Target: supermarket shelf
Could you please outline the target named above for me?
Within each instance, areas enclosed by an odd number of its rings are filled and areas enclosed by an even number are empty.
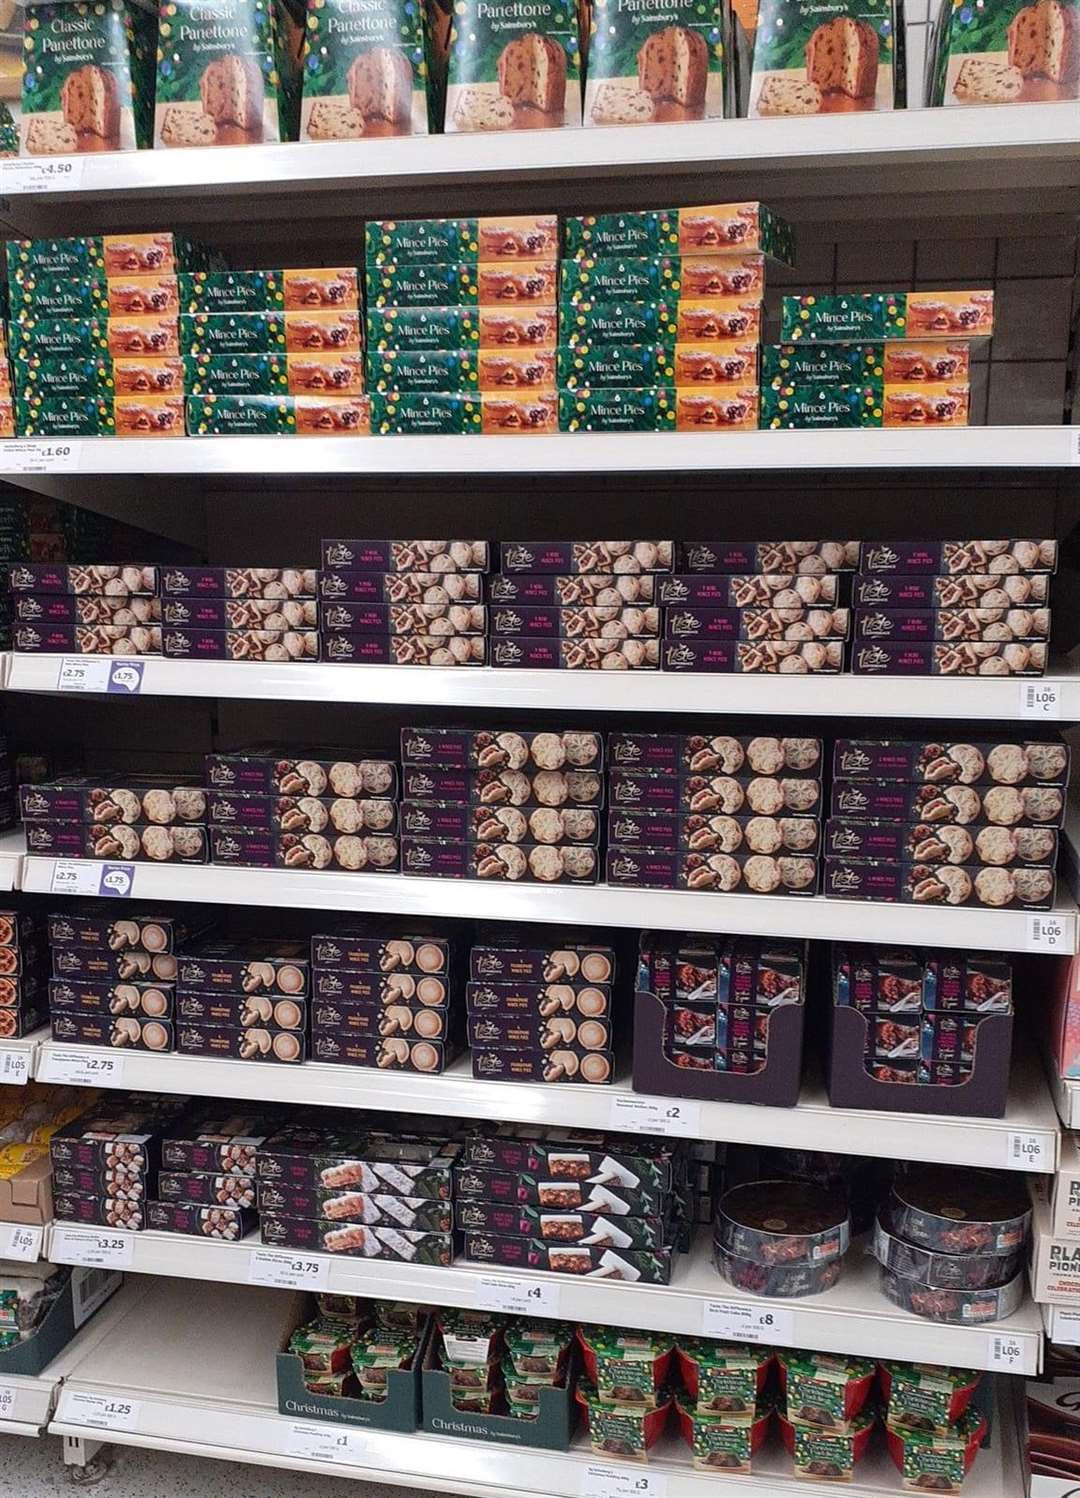
[[[557,434],[524,439],[487,436],[298,439],[294,437],[190,437],[167,440],[99,438],[65,441],[56,457],[57,444],[35,439],[0,442],[0,478],[16,484],[73,481],[72,492],[90,476],[173,475],[257,476],[431,474],[489,474],[493,475],[650,472],[659,473],[826,469],[867,470],[962,468],[977,469],[1058,469],[1080,462],[1080,428],[1057,426],[998,426],[925,430],[766,431],[715,435],[597,433]]]
[[[407,915],[474,918],[481,909],[486,919],[680,930],[737,931],[746,934],[952,946],[1001,951],[1044,950],[1032,934],[1038,918],[1026,912],[861,902],[812,897],[733,895],[650,889],[491,883],[485,881],[193,865],[123,864],[132,876],[124,894],[137,898]],[[102,872],[117,865],[90,860],[62,860],[30,854],[23,861],[20,887],[27,892],[52,893],[56,862],[76,863],[85,871],[87,883],[72,893],[97,893]],[[1080,949],[1077,905],[1063,895],[1053,913],[1061,928],[1056,951],[1072,953]]]
[[[826,678],[728,675],[701,673],[638,673],[629,691],[626,677],[617,673],[531,670],[495,668],[465,669],[319,663],[261,663],[170,660],[150,657],[143,660],[140,695],[286,701],[399,704],[421,707],[503,707],[519,711],[605,711],[666,714],[683,712],[885,718],[1021,720],[1030,680],[984,678],[838,676]],[[56,693],[64,655],[7,653],[0,681],[12,692]],[[1062,661],[1057,672],[1036,684],[1057,690],[1061,721],[1080,721],[1080,667]]]
[[[684,1444],[669,1437],[650,1454],[648,1468],[595,1457],[580,1434],[568,1453],[559,1453],[422,1434],[406,1435],[294,1419],[277,1413],[274,1352],[289,1331],[296,1312],[291,1298],[263,1290],[223,1293],[211,1287],[195,1301],[180,1284],[160,1283],[138,1300],[98,1346],[84,1356],[63,1384],[52,1432],[102,1441],[103,1425],[93,1424],[96,1400],[134,1405],[125,1427],[109,1431],[105,1438],[116,1443],[441,1491],[510,1498],[523,1493],[573,1498],[585,1491],[620,1491],[613,1483],[598,1489],[586,1479],[587,1467],[600,1466],[623,1477],[630,1492],[647,1472],[655,1491],[675,1498],[792,1498],[805,1493],[806,1483],[792,1477],[790,1462],[774,1430],[750,1477],[693,1470]],[[1007,1384],[1001,1380],[991,1445],[980,1453],[964,1487],[965,1498],[1001,1498],[1023,1492],[1017,1427]],[[880,1498],[897,1493],[898,1478],[881,1442],[876,1444],[844,1491],[848,1498]],[[349,1432],[340,1460],[320,1459],[318,1442]]]
[[[891,1306],[878,1289],[878,1266],[859,1242],[849,1251],[841,1279],[829,1292],[789,1302],[750,1296],[721,1281],[712,1265],[704,1238],[678,1263],[670,1286],[636,1284],[610,1279],[507,1270],[456,1263],[448,1267],[305,1253],[299,1257],[320,1267],[307,1281],[335,1293],[379,1296],[440,1305],[490,1305],[486,1281],[540,1289],[534,1311],[546,1316],[692,1334],[719,1334],[716,1306],[769,1315],[768,1342],[877,1358],[896,1358],[986,1369],[1007,1366],[1014,1373],[1033,1374],[1041,1367],[1042,1323],[1038,1308],[1028,1298],[1009,1319],[983,1327],[943,1326]],[[150,1231],[126,1233],[102,1230],[109,1242],[123,1244],[115,1263],[134,1273],[237,1284],[251,1284],[253,1251],[263,1251],[257,1235],[238,1244]],[[50,1235],[49,1256],[56,1263],[79,1257],[64,1246],[65,1225],[57,1224]],[[286,1263],[298,1255],[282,1251]]]
[[[611,1087],[510,1084],[472,1079],[467,1055],[438,1078],[318,1063],[292,1067],[134,1052],[108,1053],[116,1070],[94,1079],[94,1085],[181,1095],[354,1108],[537,1124],[556,1118],[566,1126],[594,1129],[633,1129],[629,1103],[646,1108],[640,1127],[651,1132],[668,1131],[662,1112],[672,1101],[633,1093],[627,1076]],[[725,1103],[680,1103],[687,1119],[676,1131],[700,1139],[802,1148],[809,1137],[821,1151],[847,1153],[857,1137],[862,1152],[878,1157],[1053,1173],[1058,1159],[1058,1120],[1039,1065],[1030,1058],[1014,1069],[1009,1107],[1001,1120],[831,1109],[821,1083],[808,1084],[796,1109]],[[101,1047],[80,1047],[46,1041],[39,1053],[37,1075],[45,1080],[65,1078],[64,1065],[102,1057]]]
[[[20,888],[21,867],[25,851],[25,843],[21,826],[0,835],[0,893]]]

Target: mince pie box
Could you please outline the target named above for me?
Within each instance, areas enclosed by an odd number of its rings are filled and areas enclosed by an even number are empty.
[[[575,346],[560,347],[558,351],[558,379],[560,388],[569,391],[581,386],[590,388],[594,385],[604,390],[673,388],[675,383],[675,362],[672,349],[659,344],[582,343]]]
[[[401,392],[376,389],[371,396],[371,427],[374,435],[437,435],[479,433],[483,428],[482,406],[478,393],[450,393],[417,391]]]
[[[953,577],[971,574],[1053,574],[1057,569],[1058,543],[1051,539],[1002,539],[998,540],[888,541],[856,543],[858,569],[863,573],[924,574],[946,575]]]
[[[213,257],[203,246],[171,232],[155,232],[143,234],[93,236],[55,239],[21,239],[8,242],[8,279],[15,283],[32,273],[110,278],[136,274],[172,274],[179,270],[206,268]]]
[[[115,387],[115,377],[112,361],[106,357],[47,358],[20,362],[16,371],[16,380],[20,394],[27,396],[38,392],[47,399],[75,396],[93,396],[111,400]]]
[[[449,264],[416,264],[386,260],[380,266],[367,266],[365,277],[365,297],[368,305],[377,308],[388,306],[436,307],[445,306],[476,306],[480,301],[477,263],[468,261]]]
[[[604,1244],[556,1243],[548,1240],[497,1236],[480,1232],[466,1232],[464,1256],[468,1262],[619,1280],[630,1282],[668,1284],[677,1251],[668,1247],[651,1250],[615,1248]]]
[[[299,139],[315,141],[406,135],[425,135],[439,127],[436,112],[438,81],[431,77],[434,59],[426,9],[396,0],[381,0],[359,7],[350,0],[308,0],[303,56],[303,90]]]
[[[943,643],[859,642],[852,647],[849,669],[854,674],[978,676],[1042,676],[1046,670],[1047,648],[1044,643],[1005,643],[980,641]]]
[[[290,1218],[264,1212],[261,1216],[261,1238],[265,1245],[353,1256],[365,1259],[386,1259],[412,1264],[448,1266],[453,1256],[453,1235],[385,1226],[373,1226],[330,1219],[311,1219]]]
[[[597,0],[588,10],[584,123],[588,126],[640,124],[656,121],[691,121],[724,117],[726,100],[724,11],[717,0],[702,5],[679,0],[673,5],[662,0],[645,0],[642,5],[625,6],[618,0]]]
[[[365,264],[370,267],[387,263],[432,264],[466,262],[474,263],[534,260],[557,255],[559,248],[558,220],[554,214],[534,216],[504,216],[499,218],[459,219],[371,220],[365,224]]]
[[[767,383],[762,393],[761,422],[762,429],[831,429],[896,427],[908,425],[948,426],[967,425],[970,391],[968,384],[924,384],[912,386],[883,386],[879,380],[871,379],[860,384]]]
[[[198,0],[168,0],[161,6],[154,122],[155,147],[238,145],[296,139],[300,84],[299,27],[279,0],[222,0],[210,9]]]
[[[581,126],[581,43],[577,8],[566,0],[544,0],[524,8],[494,8],[480,0],[458,0],[450,35],[444,128],[447,133]]]
[[[370,429],[369,403],[366,396],[211,395],[200,397],[188,397],[185,404],[187,428],[190,435],[254,435],[367,436]]]
[[[596,390],[583,386],[578,389],[561,391],[559,397],[559,427],[563,432],[596,431],[655,432],[676,429],[676,413],[674,392],[669,389],[632,389]]]
[[[569,1083],[580,1082],[590,1085],[603,1085],[613,1082],[615,1068],[614,1054],[610,1051],[593,1050],[583,1053],[570,1047],[558,1046],[550,1051],[535,1047],[530,1048],[469,1044],[473,1078],[517,1082]]]
[[[19,320],[31,316],[50,318],[71,317],[102,317],[109,313],[109,295],[105,277],[74,279],[69,276],[29,272],[19,282],[9,283],[10,312],[12,319]]]
[[[226,1058],[268,1063],[297,1064],[304,1062],[307,1042],[304,1033],[288,1030],[273,1031],[260,1024],[246,1028],[195,1021],[178,1021],[175,1025],[175,1048],[178,1053],[192,1056]]]
[[[672,255],[693,256],[757,252],[788,266],[794,263],[795,243],[793,228],[759,201],[724,204],[564,218],[564,254],[569,258]]]
[[[874,340],[914,340],[987,337],[994,331],[994,293],[990,290],[921,291],[786,295],[781,298],[780,338],[782,343],[810,342],[829,343]]]
[[[880,573],[860,574],[852,580],[852,603],[857,607],[927,609],[942,607],[957,608],[975,607],[1004,609],[1045,606],[1049,601],[1049,579],[1048,575],[998,574],[962,574],[955,576],[936,576],[928,574],[899,575]]]
[[[1053,867],[955,865],[931,866],[925,864],[883,860],[863,860],[827,855],[824,861],[823,893],[833,898],[939,905],[1018,909],[1036,911],[1052,908],[1056,881]]]
[[[19,397],[15,400],[14,413],[17,433],[21,436],[74,436],[117,435],[112,400],[92,395],[77,395],[47,399],[36,393],[30,399]]]
[[[1080,13],[1072,0],[1039,0],[1027,5],[1020,0],[991,0],[971,16],[945,3],[937,16],[936,45],[930,63],[929,104],[949,107],[1077,98],[1080,87]]]
[[[816,576],[837,572],[856,570],[860,562],[860,543],[856,541],[772,541],[756,543],[697,540],[677,543],[674,571],[678,573],[731,575],[740,574],[795,574],[809,572]]]
[[[809,4],[804,0],[762,0],[752,41],[753,55],[747,111],[749,117],[794,116],[888,110],[905,105],[902,17],[898,26],[892,0],[861,0],[857,7],[848,0],[826,0]]]
[[[845,647],[842,641],[811,642],[777,641],[747,642],[699,640],[663,641],[662,668],[667,671],[730,672],[749,674],[803,674],[836,673],[843,669]]]
[[[33,358],[98,358],[110,352],[110,323],[105,317],[41,318],[35,315],[9,325],[10,355],[17,369],[22,360]]]
[[[376,1068],[382,1070],[407,1071],[419,1074],[440,1074],[461,1050],[457,1041],[421,1039],[399,1034],[383,1036],[360,1033],[343,1025],[333,1029],[314,1028],[310,1044],[311,1059],[315,1062]]]
[[[158,30],[157,15],[141,4],[110,0],[92,4],[28,4],[23,14],[23,71],[20,133],[22,155],[66,155],[94,151],[128,151],[149,145],[155,42]]]

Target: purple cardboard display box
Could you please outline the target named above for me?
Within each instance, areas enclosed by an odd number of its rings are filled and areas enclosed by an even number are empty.
[[[502,604],[490,608],[490,623],[492,636],[559,638],[599,638],[611,634],[610,625],[620,624],[631,637],[658,637],[661,631],[661,613],[657,607],[579,605],[575,606]]]
[[[449,636],[430,634],[409,634],[386,636],[323,629],[322,637],[323,659],[332,662],[361,662],[367,664],[387,664],[444,667],[482,666],[486,663],[487,641],[483,635]]]
[[[170,913],[161,914],[138,911],[118,917],[111,908],[107,914],[92,908],[82,910],[66,911],[49,914],[47,928],[50,947],[85,949],[96,952],[119,953],[144,950],[156,954],[174,953],[191,935],[191,927],[187,918]]]
[[[73,1192],[53,1190],[53,1213],[56,1220],[61,1221],[103,1226],[128,1231],[139,1231],[146,1227],[146,1203],[139,1201],[121,1200],[100,1195],[84,1195]]]
[[[207,1057],[221,1057],[267,1063],[290,1064],[302,1063],[305,1058],[305,1035],[295,1031],[271,1031],[268,1027],[259,1025],[245,1029],[201,1022],[177,1022],[175,1039],[177,1052],[188,1055]]]
[[[611,987],[606,984],[574,984],[564,981],[554,981],[550,983],[526,983],[516,980],[493,982],[486,980],[470,980],[465,989],[466,1008],[469,1015],[485,1014],[554,1016],[562,1014],[582,1018],[600,1018],[611,1014]]]
[[[767,1052],[764,1068],[754,1073],[691,1069],[680,1066],[666,1053],[665,1038],[668,1014],[662,1001],[652,992],[638,989],[635,1001],[633,1053],[633,1090],[667,1097],[794,1107],[798,1101],[802,1077],[802,1059],[805,1006],[801,1004],[782,1005],[769,1013]]]
[[[159,605],[161,619],[166,626],[194,630],[209,629],[306,630],[317,629],[319,624],[319,604],[313,600],[295,600],[219,598],[199,598],[163,599]]]
[[[873,901],[1036,910],[1051,909],[1055,892],[1055,872],[1052,868],[1026,867],[1008,868],[972,865],[932,865],[881,860],[862,860],[827,855],[824,861],[823,894],[836,898]]]
[[[850,611],[846,608],[824,608],[801,606],[781,608],[755,605],[747,607],[714,607],[682,605],[666,609],[664,640],[707,640],[770,641],[805,640],[808,629],[816,641],[842,641],[848,638],[851,626]]]
[[[330,539],[321,542],[321,569],[376,573],[413,572],[487,572],[489,567],[489,543],[483,540],[456,541],[374,540]]]
[[[163,1201],[183,1202],[196,1205],[222,1205],[255,1208],[257,1200],[257,1182],[255,1176],[189,1171],[174,1172],[163,1169],[158,1174],[157,1189],[158,1198]]]
[[[655,586],[659,579],[653,574],[589,574],[567,575],[539,573],[515,575],[494,574],[487,580],[487,597],[489,604],[561,606],[582,605],[649,605],[660,601]]]
[[[515,882],[596,884],[599,878],[600,857],[596,848],[578,845],[555,847],[546,844],[472,843],[439,842],[403,837],[401,852],[402,874],[430,877],[461,878]]]
[[[736,775],[741,779],[762,775],[820,779],[822,765],[822,741],[816,738],[698,733],[688,734],[659,734],[617,731],[608,735],[608,754],[610,767],[686,776],[704,774]]]
[[[856,644],[852,647],[850,669],[853,674],[929,675],[967,676],[987,675],[1000,676],[1043,676],[1048,655],[1045,644],[1005,644],[977,642],[919,644],[892,641]]]
[[[593,1051],[583,1054],[561,1047],[551,1052],[500,1047],[474,1046],[470,1050],[473,1077],[477,1079],[535,1083],[583,1083],[587,1085],[605,1085],[613,1082],[615,1069],[614,1054],[609,1051]]]
[[[879,608],[920,608],[979,606],[1020,607],[1046,605],[1049,601],[1049,575],[1037,575],[980,573],[939,576],[931,574],[860,573],[852,581],[852,605]]]
[[[453,939],[421,929],[398,932],[393,921],[384,922],[377,918],[370,924],[343,927],[331,933],[314,935],[311,939],[311,959],[313,968],[392,974],[446,975],[462,956],[460,946]]]
[[[520,808],[544,806],[601,808],[604,800],[604,777],[602,769],[543,771],[528,773],[524,771],[488,769],[478,771],[430,769],[418,766],[406,766],[403,771],[405,805],[420,802],[447,802],[478,803],[489,807],[511,806]]]
[[[1008,557],[1014,565],[1011,569],[1022,573],[1054,573],[1057,567],[1058,543],[1053,540],[1010,540],[992,541],[885,541],[860,543],[858,569],[862,573],[933,574],[987,573],[993,570],[1004,571],[995,559]]]
[[[658,579],[657,603],[670,606],[737,608],[742,609],[752,605],[770,605],[776,607],[820,606],[834,608],[841,600],[841,582],[836,574],[817,576],[808,574],[798,577],[793,571],[768,574],[680,574]]]
[[[207,862],[207,828],[200,826],[178,826],[174,827],[86,824],[78,822],[34,822],[25,824],[28,852],[67,857],[133,862],[201,864]]]
[[[854,637],[856,641],[892,641],[906,644],[941,641],[1018,641],[1047,640],[1050,629],[1050,610],[992,608],[922,609],[907,607],[880,608],[856,608],[854,612]]]
[[[162,650],[165,657],[184,659],[215,659],[287,662],[307,660],[311,661],[320,659],[320,636],[318,630],[222,629],[194,628],[185,630],[166,626],[162,633]]]
[[[173,1050],[174,1028],[170,1022],[133,1016],[98,1015],[76,1011],[58,1011],[51,1014],[52,1034],[54,1041],[135,1049],[164,1053]]]
[[[27,564],[22,562],[9,570],[11,592],[46,594],[102,594],[119,581],[128,593],[152,597],[158,594],[158,568],[143,564],[78,564],[69,566],[52,563]]]
[[[228,939],[208,941],[178,955],[177,997],[186,992],[211,993],[233,993],[244,996],[267,993],[294,1000],[304,997],[309,991],[309,949],[305,940],[276,940],[269,938]]]
[[[817,889],[818,873],[817,858],[812,855],[709,854],[628,849],[609,847],[607,857],[607,881],[609,885],[768,895],[814,895]]]
[[[82,595],[60,594],[26,595],[17,593],[12,595],[12,617],[17,621],[50,625],[76,625],[115,624],[117,614],[125,610],[130,616],[126,626],[160,624],[162,617],[162,608],[160,599],[139,596],[137,600],[138,613],[132,607],[133,595]]]
[[[447,975],[426,973],[413,974],[402,970],[383,972],[345,968],[331,969],[315,965],[312,974],[313,996],[329,1001],[374,1003],[384,1007],[405,1005],[417,1009],[441,1009],[447,1007],[450,997]]]
[[[308,755],[296,756],[295,752],[261,746],[245,750],[207,755],[205,763],[206,784],[212,788],[272,795],[356,797],[365,796],[394,799],[397,795],[398,771],[396,763],[386,758],[354,758],[351,754],[315,748]]]
[[[830,816],[873,820],[965,825],[986,824],[1010,827],[1062,827],[1067,803],[1064,788],[1053,786],[998,786],[986,787],[929,785],[893,780],[847,779],[835,778],[832,786]]]
[[[676,548],[676,572],[714,574],[792,573],[809,572],[816,576],[837,571],[854,571],[858,565],[860,543],[856,541],[771,541],[756,543],[721,541],[680,541]]]
[[[411,1039],[446,1040],[449,1030],[460,1029],[456,1016],[449,1015],[446,1009],[417,1008],[404,1004],[384,1003],[378,1000],[347,1000],[316,998],[312,1004],[312,1028],[313,1044],[321,1033],[337,1034],[341,1037],[370,1037],[404,1035]]]
[[[477,573],[370,573],[345,569],[341,570],[321,570],[319,576],[319,596],[325,603],[340,602],[347,606],[351,603],[450,602],[475,603],[483,601],[482,577]]]
[[[206,796],[194,778],[179,780],[175,777],[132,777],[118,782],[114,779],[106,782],[84,776],[41,784],[23,785],[20,789],[21,814],[24,821],[75,822],[96,823],[103,830],[121,823],[134,826],[168,826],[202,824],[206,819]]]
[[[282,1030],[297,1031],[306,1028],[307,1000],[282,997],[273,1002],[268,994],[248,996],[240,992],[188,992],[178,994],[175,1009],[177,1022],[200,1022],[236,1027],[263,1026],[271,1031]]]
[[[521,947],[510,941],[506,945],[483,943],[472,946],[469,963],[470,978],[474,981],[505,982],[541,984],[564,983],[576,988],[581,985],[608,984],[615,973],[615,955],[612,949],[602,945],[574,942],[561,946]]]
[[[642,812],[612,807],[608,814],[608,843],[625,848],[641,848],[653,851],[681,848],[693,851],[755,852],[796,852],[811,855],[817,851],[820,838],[820,824],[817,818],[800,816],[730,815],[720,813],[683,815],[669,812]]]
[[[529,773],[602,769],[604,761],[604,739],[602,734],[588,730],[534,731],[446,728],[402,728],[401,733],[401,756],[403,764],[431,769],[451,769],[477,772],[511,770]]]
[[[671,571],[674,546],[672,541],[556,541],[550,542],[504,541],[499,544],[499,570],[502,574],[541,573],[569,574],[590,573],[662,573]]]
[[[837,739],[833,753],[833,772],[836,777],[905,781],[937,785],[1039,785],[1068,785],[1071,754],[1061,740],[1021,741],[1011,738],[991,741],[899,740]]]
[[[545,1015],[532,1008],[517,1012],[491,1010],[469,1013],[467,1035],[470,1046],[551,1051],[556,1047],[568,1049],[582,1055],[590,1051],[610,1049],[612,1039],[610,1021],[595,1016],[583,1017],[567,1012]]]
[[[433,603],[419,602],[386,604],[381,602],[336,601],[323,603],[322,622],[325,629],[341,633],[357,635],[420,634],[432,632],[430,626],[433,620],[449,621],[454,627],[445,633],[461,635],[486,633],[486,609],[482,604]]]
[[[147,1203],[145,1226],[149,1229],[236,1242],[248,1236],[258,1224],[258,1212],[229,1205],[199,1205],[181,1202],[155,1200]]]
[[[958,864],[975,863],[988,866],[1041,865],[1054,869],[1057,860],[1058,836],[1056,830],[1040,828],[960,827],[937,824],[866,821],[847,818],[831,818],[826,824],[824,846],[826,854],[852,859],[885,859],[931,864]]]
[[[210,791],[207,800],[207,816],[211,825],[247,828],[266,832],[281,831],[380,832],[395,832],[397,823],[397,802],[380,799],[280,796]]]
[[[161,596],[166,597],[230,599],[307,600],[316,599],[317,570],[313,568],[297,567],[274,568],[232,567],[196,564],[192,566],[172,565],[161,569]]]
[[[572,640],[541,636],[492,637],[490,644],[490,665],[507,668],[587,670],[654,670],[660,667],[660,641],[655,638],[618,640],[577,638]],[[622,664],[615,666],[602,664],[609,658],[619,660]]]
[[[139,625],[125,626],[105,625],[23,624],[15,626],[12,636],[14,650],[21,653],[70,653],[84,655],[133,656],[162,655],[161,627],[157,625]],[[114,647],[122,641],[133,648],[120,652]]]
[[[844,646],[842,641],[800,643],[780,641],[749,642],[698,640],[681,640],[677,642],[664,641],[662,653],[662,670],[673,671],[727,672],[743,674],[816,674],[840,672],[843,668]]]
[[[426,1074],[440,1074],[459,1052],[459,1047],[452,1043],[422,1039],[409,1039],[402,1035],[383,1036],[358,1034],[344,1027],[338,1029],[313,1031],[311,1046],[311,1061]]]
[[[284,867],[319,871],[329,868],[339,871],[390,874],[398,872],[399,844],[395,836],[376,834],[273,833],[247,828],[212,828],[210,832],[211,844],[211,863],[249,867]]]
[[[821,798],[821,782],[814,776],[780,776],[728,775],[716,773],[688,775],[680,779],[669,774],[645,771],[613,769],[608,773],[611,808],[679,814],[772,815],[809,815],[817,812]]]
[[[580,807],[542,807],[530,809],[513,807],[467,806],[462,803],[406,803],[402,807],[403,830],[413,836],[454,841],[501,841],[515,843],[542,841],[553,846],[598,843],[602,818],[599,809]]]
[[[55,978],[49,981],[49,1006],[52,1011],[67,1011],[100,1015],[140,1014],[146,1018],[167,1019],[172,1018],[175,985],[172,981],[153,982],[111,980],[95,981]]]

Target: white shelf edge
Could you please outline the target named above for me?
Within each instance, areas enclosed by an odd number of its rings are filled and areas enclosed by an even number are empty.
[[[61,171],[34,190],[48,201],[99,194],[241,191],[298,184],[350,183],[354,188],[385,187],[396,179],[413,185],[442,178],[496,177],[512,181],[537,174],[583,177],[636,169],[797,165],[803,170],[819,164],[928,162],[985,157],[1061,158],[1080,143],[1075,105],[1065,102],[951,110],[939,108],[785,120],[731,120],[648,127],[531,131],[513,137],[513,163],[506,162],[506,137],[480,134],[372,140],[360,143],[290,144],[196,150],[146,151],[67,158],[74,171]],[[0,192],[21,203],[19,166],[0,166]]]
[[[468,1055],[458,1060],[443,1076],[428,1077],[312,1062],[294,1067],[131,1051],[123,1055],[119,1074],[94,1085],[182,1095],[284,1103],[301,1106],[350,1107],[494,1121],[541,1123],[556,1117],[567,1126],[601,1130],[626,1126],[613,1112],[622,1099],[642,1099],[662,1105],[670,1101],[632,1092],[627,1078],[618,1086],[604,1087],[501,1083],[472,1079]],[[697,1121],[691,1136],[705,1140],[799,1148],[812,1136],[815,1149],[848,1154],[854,1136],[872,1157],[1010,1169],[1014,1134],[1036,1150],[1036,1173],[1053,1174],[1058,1160],[1058,1120],[1038,1063],[1029,1058],[1013,1071],[1012,1090],[1005,1118],[989,1119],[832,1109],[820,1084],[807,1084],[800,1105],[790,1109],[731,1103],[689,1102]],[[80,1047],[46,1040],[38,1052],[36,1076],[47,1080],[49,1058],[58,1050],[93,1058],[101,1047]]]
[[[144,659],[139,695],[282,701],[395,704],[422,707],[501,707],[523,711],[606,711],[657,714],[708,712],[941,720],[978,719],[1023,721],[1023,679],[863,676],[798,677],[652,672],[635,674],[632,685],[617,673],[484,668],[433,668],[335,663],[293,663],[201,662],[148,657]],[[7,691],[57,694],[61,663],[70,657],[52,654],[6,653],[0,677]],[[1080,721],[1080,671],[1061,662],[1061,668],[1043,680],[1058,687],[1062,721]]]
[[[54,464],[38,455],[43,443],[33,438],[0,442],[0,478],[18,484],[23,477],[73,479],[119,475],[280,475],[491,474],[495,475],[652,472],[656,473],[822,469],[869,470],[948,468],[1063,468],[1080,461],[1080,428],[1060,426],[993,426],[968,428],[817,431],[764,431],[722,434],[577,433],[518,438],[493,436],[320,438],[304,442],[293,436],[152,439],[86,438],[66,444],[67,456]]]
[[[474,918],[480,908],[488,920],[724,932],[824,939],[912,943],[1003,951],[1029,951],[1031,914],[1027,912],[850,901],[818,897],[748,895],[590,886],[507,885],[482,881],[195,865],[156,865],[148,862],[128,865],[135,873],[128,894],[138,898],[408,915]],[[20,887],[27,892],[52,893],[54,857],[28,854],[23,861]],[[1055,911],[1062,923],[1062,951],[1076,953],[1080,939],[1077,906],[1068,895],[1060,895]]]

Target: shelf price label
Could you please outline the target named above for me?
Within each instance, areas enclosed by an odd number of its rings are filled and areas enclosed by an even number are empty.
[[[1042,1172],[1052,1170],[1052,1145],[1050,1137],[1045,1134],[1036,1132],[1011,1132],[1007,1135],[1006,1168],[1021,1171]]]
[[[794,1314],[792,1310],[764,1303],[710,1298],[704,1302],[702,1318],[702,1332],[705,1336],[724,1340],[757,1343],[776,1343],[780,1345],[794,1345]]]
[[[15,1387],[8,1384],[0,1385],[0,1421],[8,1421],[16,1418],[17,1391]]]
[[[24,1050],[10,1050],[0,1053],[0,1084],[15,1085],[26,1085],[28,1081],[29,1069],[29,1053]]]
[[[693,1101],[648,1097],[629,1094],[614,1097],[611,1102],[610,1125],[612,1129],[656,1135],[668,1135],[693,1138],[700,1137],[700,1104]]]
[[[57,691],[62,692],[96,693],[130,696],[141,693],[145,662],[130,660],[118,662],[108,657],[84,656],[63,656],[60,662],[57,674]]]
[[[247,1281],[251,1284],[293,1289],[325,1290],[329,1287],[330,1260],[311,1255],[262,1249],[251,1251]]]
[[[335,1425],[322,1425],[304,1422],[291,1423],[285,1434],[284,1452],[287,1456],[317,1461],[352,1464],[358,1464],[364,1455],[368,1445],[365,1433]]]
[[[63,1397],[60,1418],[71,1423],[98,1429],[121,1431],[132,1431],[138,1428],[141,1412],[141,1402],[117,1396],[101,1395],[70,1389]]]
[[[560,1285],[525,1281],[509,1276],[481,1276],[477,1282],[475,1304],[478,1308],[508,1313],[557,1318],[559,1312]]]
[[[1067,953],[1066,924],[1063,918],[1053,912],[1028,913],[1027,919],[1026,950],[1036,952],[1062,955]]]
[[[1050,1334],[1051,1340],[1066,1346],[1080,1346],[1080,1310],[1068,1307],[1052,1307],[1051,1311],[1052,1317]]]
[[[126,898],[134,893],[135,865],[78,859],[55,859],[53,865],[50,886],[50,893],[65,895],[93,895],[103,897]]]
[[[0,443],[0,471],[21,475],[40,474],[53,474],[79,471],[81,460],[81,442],[59,442],[36,439],[32,440],[10,440]]]
[[[134,1233],[130,1232],[75,1227],[65,1224],[57,1224],[53,1227],[49,1251],[50,1258],[56,1262],[86,1267],[123,1269],[130,1267],[133,1261]]]
[[[34,1263],[39,1257],[42,1244],[44,1228],[40,1226],[4,1223],[0,1228],[0,1258]]]
[[[1062,701],[1061,683],[1047,679],[1039,679],[1034,681],[1021,682],[1019,696],[1019,716],[1023,719],[1033,719],[1045,721],[1059,721],[1061,717]]]
[[[54,191],[74,191],[81,185],[84,163],[77,158],[57,158],[52,159],[28,158],[5,160],[0,168],[0,193],[6,196]]]
[[[988,1340],[988,1353],[986,1366],[992,1370],[1019,1373],[1029,1371],[1025,1368],[1026,1356],[1026,1348],[1019,1338],[1002,1333],[992,1333]]]
[[[41,1076],[44,1081],[68,1085],[120,1087],[123,1081],[124,1057],[102,1048],[100,1054],[95,1054],[96,1048],[65,1047],[61,1045],[46,1048]]]
[[[581,1498],[665,1498],[667,1478],[665,1473],[654,1470],[644,1471],[639,1467],[628,1464],[611,1464],[587,1463],[582,1474],[579,1492]]]

